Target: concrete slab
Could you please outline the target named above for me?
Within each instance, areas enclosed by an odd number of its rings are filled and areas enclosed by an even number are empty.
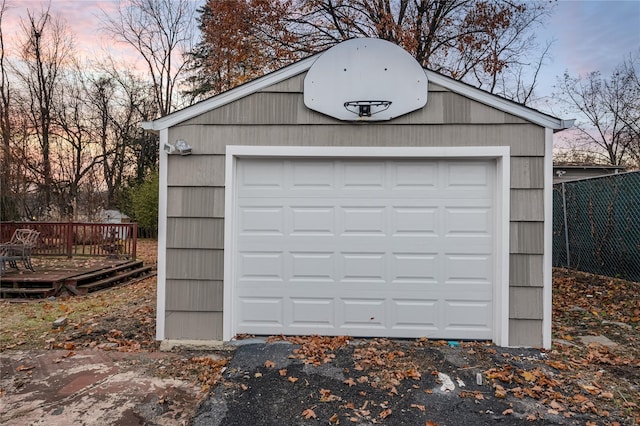
[[[148,372],[153,363],[177,355],[156,353],[132,354],[94,350],[80,351],[70,356],[68,351],[8,351],[0,354],[0,424],[7,426],[13,425],[90,424],[95,425],[136,424],[178,425],[187,423],[193,412],[198,390],[193,384],[174,379],[159,379]]]
[[[584,345],[597,344],[611,348],[617,347],[619,345],[606,337],[601,335],[588,335],[586,336],[578,336],[578,337]]]

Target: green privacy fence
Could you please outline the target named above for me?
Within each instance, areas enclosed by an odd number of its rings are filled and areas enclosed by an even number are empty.
[[[571,268],[591,273],[640,281],[640,172],[626,173],[553,185],[553,262],[554,266]]]

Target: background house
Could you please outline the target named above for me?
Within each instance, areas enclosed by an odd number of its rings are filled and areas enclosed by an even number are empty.
[[[583,179],[604,176],[612,174],[616,174],[624,172],[627,169],[623,166],[607,165],[585,165],[563,164],[554,164],[553,169],[553,184]]]
[[[157,334],[159,340],[228,340],[238,333],[267,334],[310,334],[492,340],[500,345],[551,346],[552,133],[571,124],[421,68],[416,72],[411,56],[396,46],[378,39],[356,39],[143,126],[160,134],[161,151]],[[392,99],[401,80],[422,88]],[[174,145],[179,139],[191,146],[190,155],[179,155]],[[394,115],[400,105],[410,110]]]

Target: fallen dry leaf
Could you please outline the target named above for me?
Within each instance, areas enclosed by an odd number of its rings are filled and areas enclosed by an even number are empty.
[[[380,413],[379,416],[380,417],[383,419],[385,419],[391,415],[392,414],[392,410],[389,408]]]
[[[310,418],[317,419],[317,415],[316,414],[312,409],[308,408],[309,409],[305,409],[302,413],[302,416],[306,418],[307,419],[312,419]]]
[[[329,418],[329,422],[333,424],[339,424],[339,418],[336,412]]]
[[[31,370],[35,368],[35,366],[34,366],[21,365],[16,368],[16,371],[27,371]]]
[[[275,363],[274,362],[270,360],[266,360],[264,364],[265,367],[268,368],[273,368],[275,367]]]
[[[512,412],[514,412],[512,408],[511,408],[504,410],[502,413],[502,415],[510,415],[514,413]]]

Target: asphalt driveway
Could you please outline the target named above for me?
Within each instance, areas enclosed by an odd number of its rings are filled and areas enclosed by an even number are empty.
[[[384,338],[351,342],[332,351],[308,356],[300,352],[300,346],[286,342],[263,343],[255,340],[246,341],[237,350],[224,374],[224,380],[199,407],[191,424],[199,426],[238,425],[306,425],[329,424],[448,425],[541,424],[585,424],[590,415],[564,412],[552,409],[531,398],[518,398],[516,393],[503,392],[488,381],[485,372],[503,364],[506,357],[512,371],[534,371],[544,365],[545,353],[535,349],[500,349],[481,343],[421,344],[415,341],[389,341]]]

